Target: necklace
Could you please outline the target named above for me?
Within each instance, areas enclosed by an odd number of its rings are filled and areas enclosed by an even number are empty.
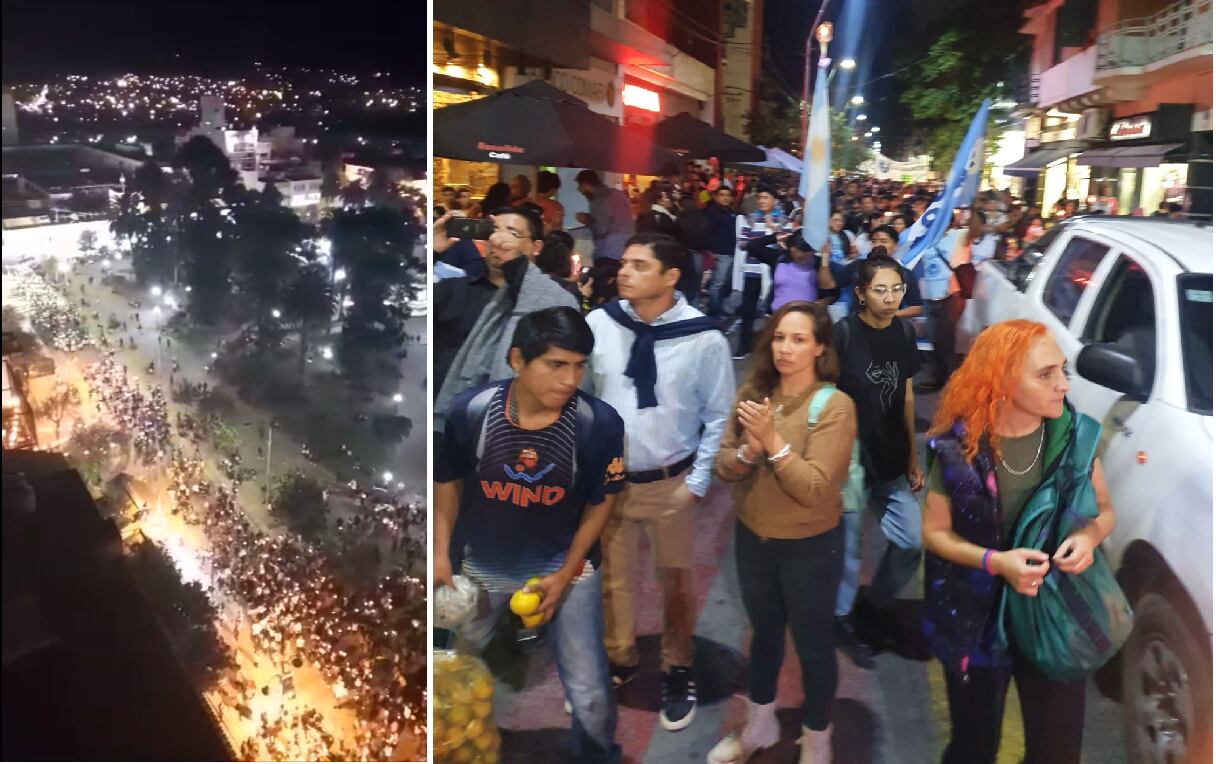
[[[1005,470],[1012,475],[1017,476],[1022,476],[1028,473],[1035,465],[1038,461],[1041,454],[1042,447],[1045,439],[1045,425],[1040,424],[1040,441],[1033,460],[1028,467],[1020,471],[1015,470],[1008,465],[1003,456],[1001,458],[1001,463]]]

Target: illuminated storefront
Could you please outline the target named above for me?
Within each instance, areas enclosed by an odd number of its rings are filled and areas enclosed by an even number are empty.
[[[500,72],[493,66],[500,58],[501,50],[490,41],[436,24],[433,29],[432,62],[432,110],[478,99],[501,88]],[[482,198],[491,185],[499,180],[499,167],[496,163],[466,161],[434,156],[431,177],[432,199],[441,199],[440,189],[448,185],[458,190],[469,188],[475,200]]]
[[[1122,117],[1112,120],[1106,134],[1106,140],[1082,153],[1077,161],[1081,167],[1092,167],[1093,176],[1102,180],[1095,184],[1094,194],[1117,198],[1118,214],[1149,215],[1155,212],[1162,203],[1188,206],[1191,160],[1194,153],[1192,143],[1192,106],[1178,104],[1163,104],[1156,111]]]

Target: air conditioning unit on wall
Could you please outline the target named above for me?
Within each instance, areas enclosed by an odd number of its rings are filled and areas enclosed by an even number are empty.
[[[1077,126],[1077,140],[1100,140],[1106,138],[1111,115],[1111,110],[1107,107],[1092,107],[1083,110]]]

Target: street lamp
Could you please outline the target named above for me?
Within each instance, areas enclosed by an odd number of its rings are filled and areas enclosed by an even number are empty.
[[[273,318],[277,319],[281,318],[281,312],[278,308],[271,310],[271,314]]]
[[[151,289],[151,293],[152,297],[157,298],[161,296],[163,292],[162,288],[158,285],[154,285]]]
[[[864,96],[860,94],[855,94],[851,99],[851,103],[854,105],[862,105],[865,101]]]
[[[855,69],[857,64],[855,60],[851,58],[844,58],[839,63],[839,68],[848,71]]]
[[[866,114],[862,113],[863,114],[858,114],[856,118],[857,121],[866,121],[868,118]]]
[[[384,471],[382,475],[383,480],[386,485],[391,483],[393,479],[393,473],[390,471]]]
[[[813,24],[812,33],[807,36],[804,57],[804,80],[802,98],[802,118],[801,133],[804,141],[807,133],[807,122],[809,115],[809,86],[811,67],[812,39],[818,40],[820,48],[820,66],[826,66],[829,60],[826,56],[828,43],[832,40],[834,27],[831,22]],[[822,8],[821,13],[816,19],[817,23],[822,16]]]

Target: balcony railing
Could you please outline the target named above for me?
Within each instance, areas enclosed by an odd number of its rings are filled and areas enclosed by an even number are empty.
[[[1101,71],[1131,67],[1145,67],[1193,49],[1212,44],[1212,0],[1181,0],[1151,17],[1122,20],[1104,30],[1098,37],[1096,71]]]

